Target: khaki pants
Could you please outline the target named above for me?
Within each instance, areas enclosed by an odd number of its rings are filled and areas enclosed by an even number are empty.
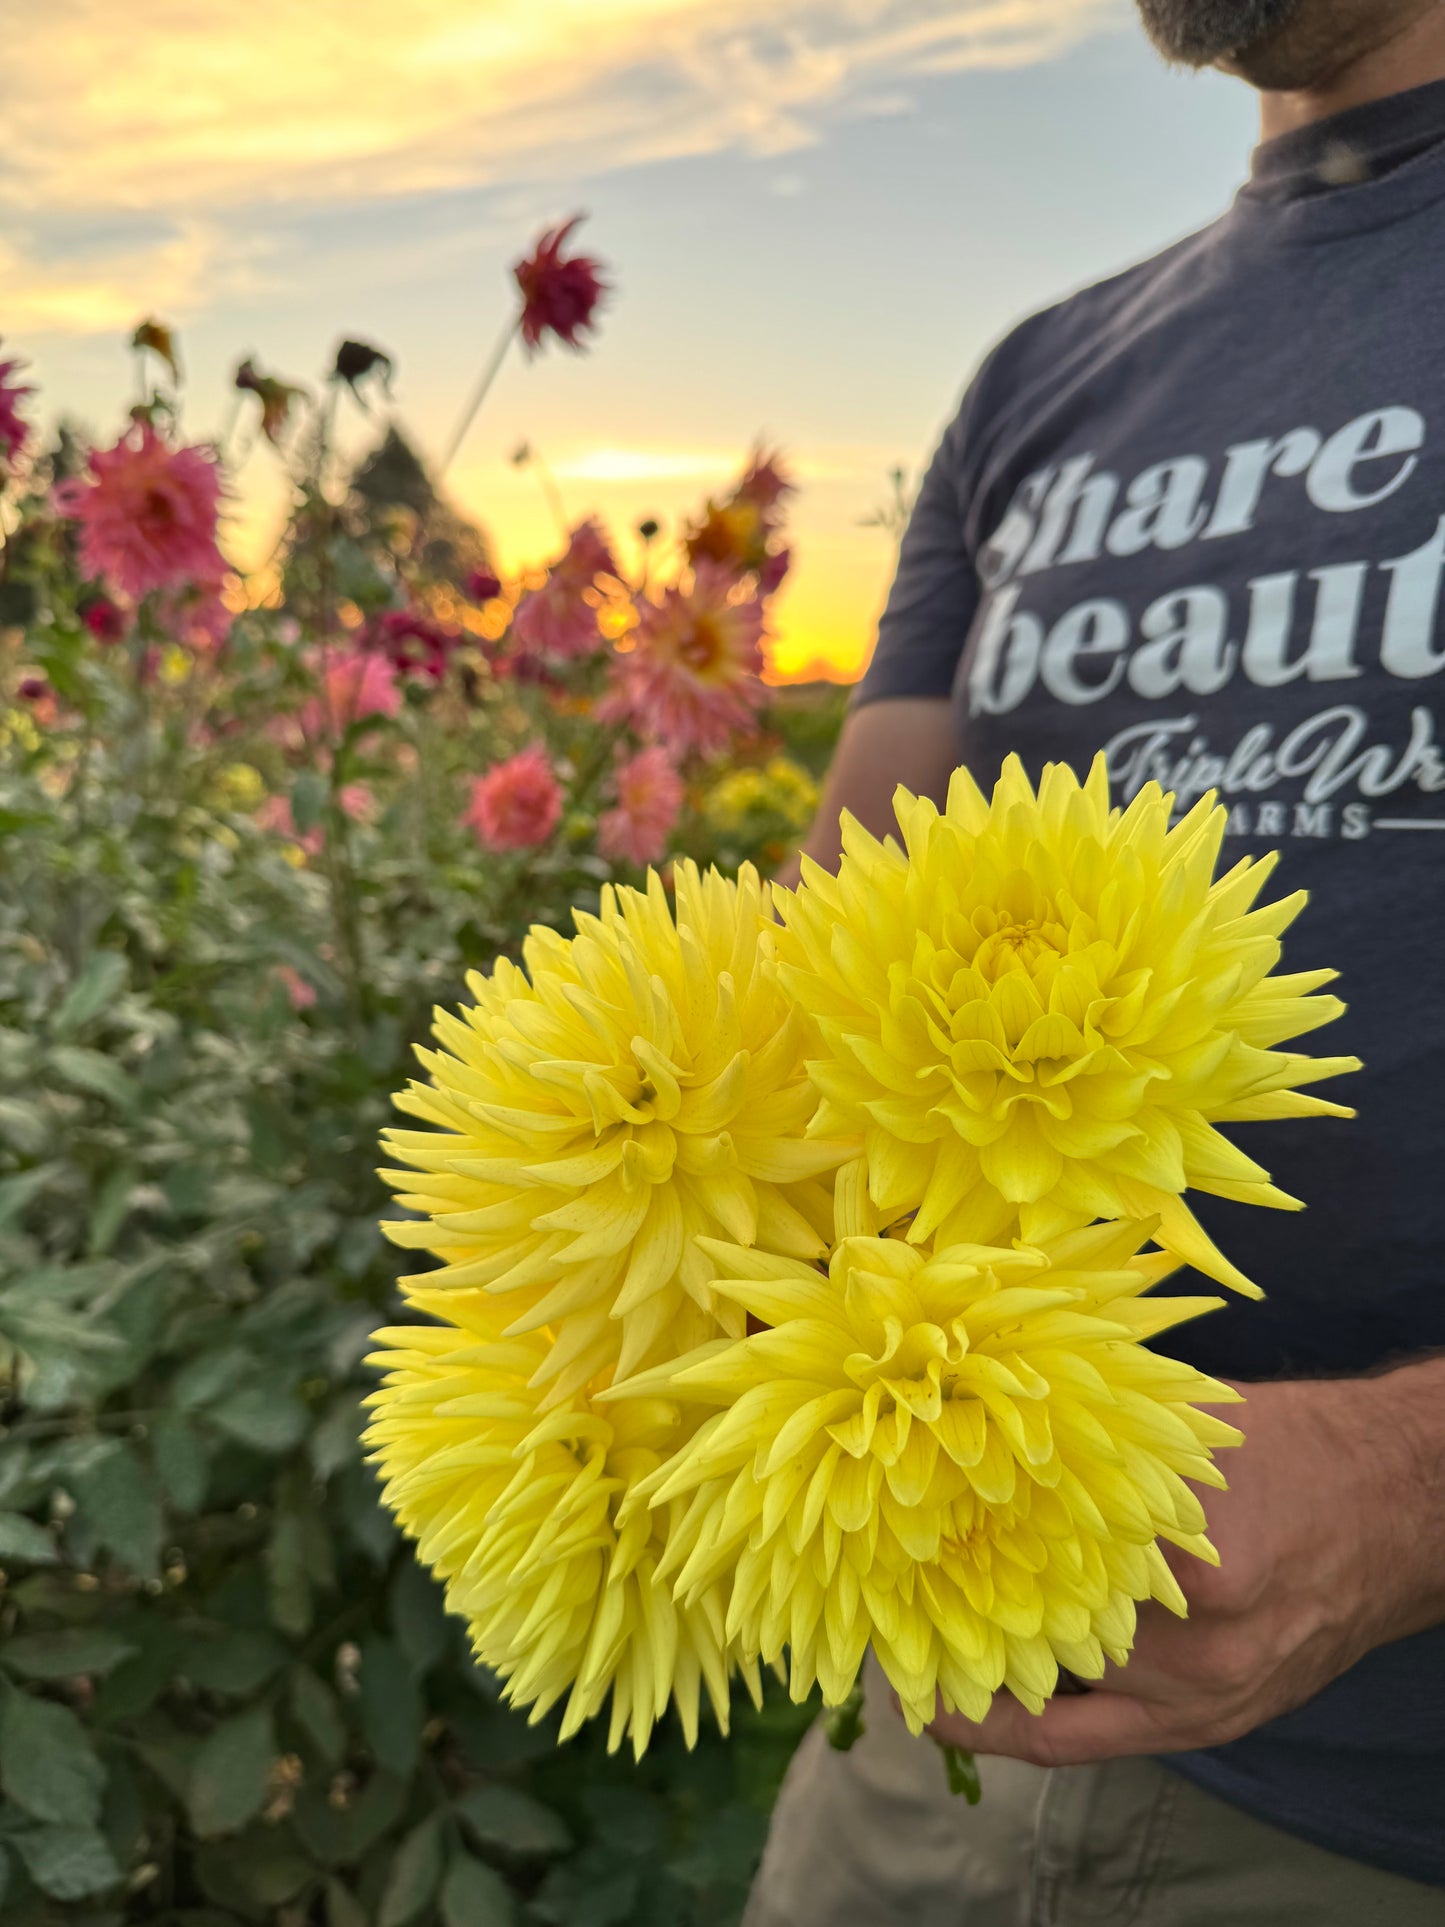
[[[866,1735],[848,1755],[834,1752],[817,1728],[806,1738],[785,1784],[743,1927],[1445,1927],[1445,1892],[1376,1870],[1300,1841],[1219,1801],[1150,1760],[1046,1771],[1003,1759],[982,1760],[983,1803],[973,1810],[947,1791],[942,1760],[931,1742],[912,1740],[875,1672],[870,1677]]]

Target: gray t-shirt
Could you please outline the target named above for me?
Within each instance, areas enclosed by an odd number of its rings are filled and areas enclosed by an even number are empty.
[[[1368,1067],[1347,1092],[1359,1121],[1245,1126],[1240,1141],[1310,1208],[1299,1216],[1204,1200],[1200,1213],[1233,1258],[1268,1290],[1264,1305],[1235,1304],[1181,1335],[1178,1350],[1207,1369],[1244,1379],[1362,1372],[1445,1344],[1445,619],[1445,82],[1355,110],[1263,145],[1234,208],[1210,229],[1024,323],[989,356],[946,434],[921,491],[860,703],[896,696],[953,695],[963,758],[986,788],[1012,750],[1032,770],[1108,750],[1118,801],[1154,777],[1187,803],[1218,787],[1237,855],[1282,850],[1281,885],[1312,892],[1286,950],[1297,967],[1337,966],[1351,1010],[1329,1035],[1329,1052],[1358,1052]],[[1445,1628],[1376,1651],[1307,1706],[1232,1745],[1169,1762],[1233,1803],[1333,1849],[1445,1887]]]

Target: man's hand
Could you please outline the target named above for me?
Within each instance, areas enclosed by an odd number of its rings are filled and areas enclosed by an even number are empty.
[[[978,1752],[1010,1755],[1044,1766],[1079,1764],[1126,1755],[1183,1751],[1225,1743],[1306,1702],[1373,1648],[1445,1620],[1445,1361],[1434,1361],[1375,1378],[1240,1386],[1248,1401],[1237,1418],[1247,1442],[1221,1458],[1231,1489],[1201,1493],[1221,1562],[1217,1568],[1165,1548],[1191,1608],[1183,1622],[1154,1602],[1140,1608],[1136,1645],[1126,1668],[1114,1668],[1085,1695],[1056,1697],[1038,1717],[1002,1693],[981,1725],[942,1714],[929,1729],[936,1739]]]

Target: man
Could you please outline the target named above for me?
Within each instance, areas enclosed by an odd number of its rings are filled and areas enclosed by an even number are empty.
[[[1231,71],[1261,90],[1264,137],[1236,206],[1213,228],[1023,324],[990,355],[949,427],[918,499],[873,663],[844,732],[811,853],[833,862],[840,807],[884,833],[897,781],[941,799],[958,760],[987,787],[1010,750],[1031,768],[1108,751],[1117,802],[1154,777],[1188,803],[1215,787],[1229,807],[1232,854],[1281,848],[1286,886],[1312,892],[1290,954],[1341,967],[1351,1008],[1329,1047],[1362,1055],[1355,1123],[1250,1127],[1247,1148],[1311,1208],[1300,1218],[1215,1203],[1207,1215],[1225,1247],[1270,1295],[1205,1319],[1180,1351],[1246,1387],[1245,1446],[1230,1458],[1230,1492],[1203,1494],[1222,1568],[1180,1561],[1189,1621],[1146,1607],[1130,1666],[1032,1716],[1003,1695],[981,1726],[941,1716],[936,1734],[979,1753],[984,1803],[974,1812],[948,1795],[937,1749],[910,1738],[874,1675],[865,1739],[845,1756],[810,1735],[782,1795],[746,1927],[1017,1927],[1018,1923],[1140,1922],[1142,1927],[1402,1927],[1445,1922],[1445,1010],[1445,684],[1445,0],[1138,0],[1147,30],[1168,58]]]

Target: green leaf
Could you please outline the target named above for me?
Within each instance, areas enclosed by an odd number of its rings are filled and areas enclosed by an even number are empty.
[[[425,1708],[421,1692],[399,1648],[390,1640],[373,1636],[362,1644],[360,1674],[360,1711],[363,1733],[376,1760],[390,1771],[409,1776],[419,1757]]]
[[[599,1837],[616,1851],[645,1859],[654,1856],[661,1847],[666,1827],[666,1810],[661,1800],[638,1787],[597,1785],[586,1788],[583,1797],[583,1806]]]
[[[292,816],[296,829],[303,835],[317,827],[321,821],[326,806],[328,790],[325,778],[313,771],[306,771],[297,777],[292,786],[291,795]]]
[[[507,1858],[531,1860],[553,1857],[570,1852],[573,1845],[572,1835],[558,1814],[521,1790],[501,1785],[487,1785],[473,1788],[456,1800],[453,1808],[479,1847]]]
[[[55,1034],[62,1037],[81,1029],[110,1004],[124,988],[128,978],[127,960],[116,951],[102,950],[93,953],[56,1012],[52,1022]]]
[[[171,1501],[181,1512],[194,1513],[199,1511],[205,1499],[209,1478],[209,1466],[204,1443],[198,1430],[179,1413],[167,1411],[159,1415],[150,1425],[150,1444],[157,1471]]]
[[[305,1406],[283,1387],[257,1383],[235,1391],[212,1408],[207,1415],[213,1425],[238,1442],[264,1454],[280,1455],[289,1451],[304,1437],[309,1425],[309,1415]]]
[[[102,1628],[75,1628],[13,1636],[0,1643],[0,1664],[26,1678],[49,1680],[71,1678],[83,1675],[103,1675],[139,1650],[134,1644]]]
[[[11,1176],[0,1182],[0,1230],[7,1228],[12,1220],[20,1216],[32,1200],[45,1190],[67,1168],[59,1162],[51,1162]]]
[[[450,1860],[440,1895],[440,1911],[444,1927],[513,1927],[516,1917],[515,1899],[510,1888],[494,1869],[464,1853],[458,1853]]]
[[[90,1213],[88,1252],[91,1257],[103,1256],[109,1252],[132,1207],[132,1202],[137,1186],[138,1174],[134,1165],[124,1164],[112,1171],[100,1188]]]
[[[279,1628],[294,1638],[304,1637],[311,1627],[313,1616],[312,1582],[307,1543],[308,1528],[314,1528],[314,1521],[305,1513],[289,1507],[278,1511],[265,1554],[272,1617]]]
[[[269,1634],[232,1630],[219,1637],[201,1636],[188,1643],[178,1660],[175,1670],[201,1689],[222,1696],[251,1697],[286,1664],[287,1651],[282,1642]]]
[[[397,1823],[407,1806],[408,1783],[382,1770],[373,1775],[359,1795],[344,1806],[332,1806],[325,1787],[305,1786],[298,1797],[292,1815],[293,1828],[307,1850],[325,1866],[355,1865]]]
[[[413,1557],[406,1556],[398,1563],[389,1591],[389,1608],[392,1630],[414,1674],[423,1677],[446,1651],[450,1641],[450,1633],[441,1588]]]
[[[159,1492],[153,1474],[129,1445],[115,1441],[73,1480],[74,1494],[82,1519],[97,1541],[140,1578],[156,1578],[164,1532],[164,1520]]]
[[[57,1562],[58,1556],[53,1538],[46,1529],[31,1519],[15,1512],[0,1512],[0,1563],[13,1562],[48,1566]]]
[[[327,1927],[371,1927],[370,1917],[366,1910],[346,1886],[334,1878],[327,1881],[325,1890]]]
[[[293,1716],[325,1765],[332,1768],[338,1764],[345,1750],[347,1731],[338,1696],[316,1673],[303,1666],[296,1666],[290,1676],[290,1703]]]
[[[187,1802],[193,1829],[203,1839],[238,1831],[258,1813],[265,1800],[271,1767],[277,1753],[270,1711],[264,1708],[255,1708],[221,1722],[197,1749],[190,1770]]]
[[[61,1902],[82,1900],[104,1892],[117,1884],[123,1877],[105,1837],[94,1827],[56,1825],[10,1835],[11,1843],[19,1853],[34,1884],[50,1897]]]
[[[120,1110],[129,1111],[135,1108],[139,1097],[139,1087],[120,1065],[102,1052],[79,1046],[63,1045],[52,1050],[48,1057],[49,1067],[61,1081],[79,1091],[102,1098]]]
[[[36,1103],[9,1097],[0,1099],[0,1133],[21,1155],[38,1156],[45,1148],[50,1136],[50,1124],[42,1108]]]
[[[40,1820],[72,1826],[89,1826],[98,1818],[105,1779],[104,1768],[92,1750],[84,1727],[66,1707],[11,1688],[0,1703],[0,1783],[8,1800]]]
[[[442,1835],[439,1820],[433,1815],[422,1822],[403,1839],[395,1855],[390,1876],[384,1889],[378,1914],[378,1927],[404,1927],[431,1903],[441,1880],[443,1867]]]

